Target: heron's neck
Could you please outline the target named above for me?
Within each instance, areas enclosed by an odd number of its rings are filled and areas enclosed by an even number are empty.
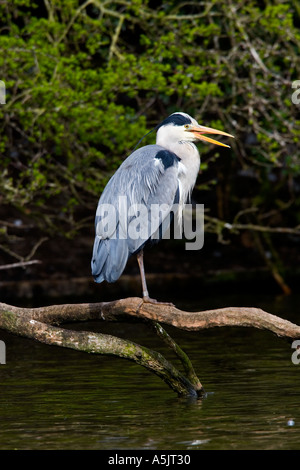
[[[184,193],[183,198],[185,203],[194,186],[197,178],[200,166],[200,156],[196,145],[191,142],[184,141],[178,142],[179,141],[162,145],[166,149],[171,151],[177,155],[181,160],[179,168],[179,173],[178,177],[181,181],[184,189]],[[159,142],[156,143],[159,145]]]
[[[200,156],[197,148],[195,144],[191,142],[185,141],[177,141],[165,143],[165,142],[161,143],[158,138],[156,144],[160,145],[168,150],[172,151],[174,153],[181,159],[181,161],[188,171],[196,171],[196,175],[198,173],[200,164]]]

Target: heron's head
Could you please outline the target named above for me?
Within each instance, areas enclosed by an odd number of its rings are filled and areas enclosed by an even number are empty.
[[[203,126],[198,124],[196,120],[187,114],[182,112],[177,112],[172,114],[157,126],[157,143],[161,145],[168,142],[173,142],[186,141],[190,142],[203,141],[226,147],[230,146],[206,136],[205,134],[215,134],[230,137],[234,137],[232,135],[222,131],[208,127]]]

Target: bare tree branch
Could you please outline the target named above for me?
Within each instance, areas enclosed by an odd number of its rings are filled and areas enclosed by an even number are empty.
[[[29,266],[27,265],[39,264],[42,262],[38,260],[32,260],[30,261],[26,261],[22,262],[14,263],[3,265],[0,266],[0,270],[5,270],[15,268]]]
[[[167,383],[175,392],[182,396],[187,396],[200,397],[204,395],[204,390],[198,380],[197,388],[167,360],[159,353],[130,341],[119,338],[114,336],[86,331],[76,331],[57,327],[36,320],[32,318],[31,312],[37,310],[38,316],[42,313],[43,309],[26,309],[1,304],[0,323],[0,327],[12,333],[36,340],[46,344],[68,348],[95,354],[113,355],[133,361],[154,373]],[[65,310],[70,311],[69,305]],[[47,312],[52,310],[46,307]]]
[[[291,339],[300,338],[300,326],[256,308],[236,307],[230,307],[199,312],[190,312],[182,311],[173,306],[142,303],[140,298],[128,298],[114,301],[89,304],[73,304],[57,305],[35,308],[23,308],[0,303],[0,328],[15,334],[34,339],[46,344],[69,348],[90,353],[112,355],[131,360],[153,372],[163,380],[177,393],[182,396],[202,397],[205,393],[200,381],[196,375],[190,360],[170,336],[157,322],[168,324],[178,328],[192,331],[216,327],[229,326],[251,327],[268,330],[280,337]],[[186,377],[182,374],[168,361],[161,354],[132,342],[109,335],[85,331],[76,331],[52,325],[66,322],[94,320],[116,321],[128,320],[128,318],[151,321],[154,325],[157,333],[179,357],[184,367]]]
[[[119,321],[130,318],[150,320],[170,325],[183,330],[195,331],[209,328],[234,326],[239,327],[250,327],[268,330],[280,337],[294,339],[300,338],[300,326],[279,317],[266,312],[261,309],[252,307],[228,307],[198,312],[188,312],[180,310],[173,306],[158,304],[143,303],[140,309],[141,299],[137,297],[132,297],[108,302],[73,304],[54,305],[34,308],[15,307],[4,303],[0,303],[0,329],[1,327],[1,315],[3,311],[10,311],[15,314],[19,313],[23,315],[28,314],[30,318],[44,323],[59,324],[69,322],[79,322],[91,320]]]

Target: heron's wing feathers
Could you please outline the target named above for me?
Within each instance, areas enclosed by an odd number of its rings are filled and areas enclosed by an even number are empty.
[[[147,186],[141,205],[139,212],[130,221],[128,233],[130,235],[128,242],[132,254],[137,251],[149,240],[155,241],[160,239],[168,228],[171,222],[173,214],[172,209],[176,212],[176,208],[175,204],[179,202],[179,194],[178,165],[179,161],[178,157],[170,152],[164,150],[157,152],[154,163],[151,169],[156,172],[153,178],[147,171],[143,177],[142,182],[143,187]],[[140,232],[139,236],[138,228]]]
[[[179,202],[179,191],[178,170],[179,158],[174,154],[157,145],[150,145],[133,152],[123,163],[108,183],[99,201],[95,222],[96,228],[96,235],[92,263],[92,271],[96,281],[100,282],[104,279],[112,282],[120,276],[125,268],[128,257],[139,250],[150,238],[159,239],[170,224],[170,216],[174,203]]]

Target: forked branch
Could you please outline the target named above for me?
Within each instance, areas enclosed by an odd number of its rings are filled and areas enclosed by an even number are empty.
[[[141,298],[128,298],[109,302],[105,302],[89,304],[73,304],[57,305],[35,308],[23,308],[0,303],[0,328],[15,334],[37,340],[44,343],[74,349],[90,353],[99,354],[113,355],[131,360],[153,372],[161,378],[175,391],[182,396],[191,396],[200,397],[204,395],[204,390],[187,356],[158,322],[170,325],[184,330],[199,330],[215,327],[230,326],[251,327],[268,330],[280,337],[292,340],[300,337],[300,326],[256,308],[229,307],[225,308],[200,312],[186,312],[169,305],[141,303]],[[91,320],[120,321],[129,319],[150,320],[158,334],[178,356],[183,364],[186,376],[182,374],[168,361],[159,353],[139,345],[133,342],[108,335],[86,331],[76,331],[56,326],[62,323],[79,322]]]

